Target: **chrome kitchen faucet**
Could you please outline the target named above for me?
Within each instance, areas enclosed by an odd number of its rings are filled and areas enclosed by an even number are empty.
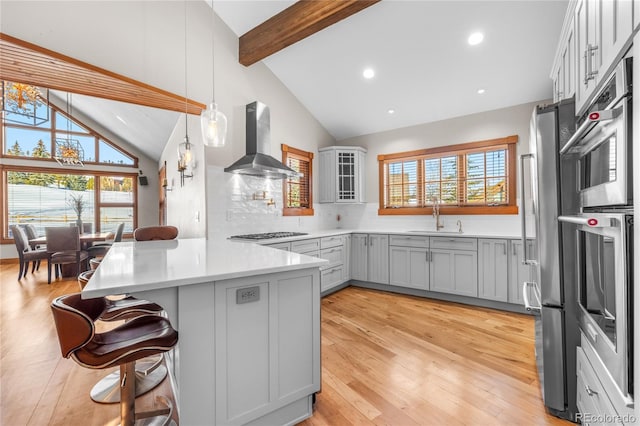
[[[433,214],[432,214],[436,219],[436,230],[438,231],[443,228],[444,228],[444,224],[440,222],[440,201],[435,195],[432,199],[433,203]]]

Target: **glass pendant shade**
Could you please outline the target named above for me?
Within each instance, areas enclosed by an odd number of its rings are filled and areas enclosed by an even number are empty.
[[[187,169],[192,167],[193,155],[192,157],[191,145],[189,141],[188,136],[185,136],[184,142],[178,145],[178,170],[183,171]]]
[[[211,102],[201,114],[201,127],[204,144],[211,147],[221,147],[225,145],[225,141],[227,130],[227,119],[223,112],[218,110],[215,102]]]

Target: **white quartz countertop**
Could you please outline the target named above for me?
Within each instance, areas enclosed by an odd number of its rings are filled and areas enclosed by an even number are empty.
[[[463,232],[463,233],[447,231],[432,231],[427,229],[405,230],[373,229],[335,229],[331,230],[326,230],[312,231],[305,235],[290,237],[259,240],[250,241],[262,245],[266,245],[284,242],[295,241],[339,235],[358,234],[380,234],[416,236],[451,237],[483,238],[504,239],[519,239],[522,237],[518,234],[508,234],[497,232]],[[232,241],[240,241],[238,240],[229,240]]]
[[[263,246],[251,243],[200,239],[182,239],[166,241],[128,242],[115,243],[108,252],[82,293],[84,298],[88,298],[182,286],[193,284],[315,267],[320,267],[326,264],[327,260]]]

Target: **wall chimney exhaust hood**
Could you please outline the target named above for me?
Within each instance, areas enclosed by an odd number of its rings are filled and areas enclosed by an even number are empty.
[[[268,154],[271,148],[270,133],[270,112],[268,107],[264,104],[257,101],[246,105],[246,155],[228,167],[223,170],[226,172],[248,175],[273,179],[284,179],[288,177],[296,177],[301,175]]]

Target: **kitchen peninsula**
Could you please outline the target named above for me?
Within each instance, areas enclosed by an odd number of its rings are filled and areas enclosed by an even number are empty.
[[[296,423],[311,415],[313,394],[320,390],[320,283],[319,268],[328,261],[249,243],[195,239],[168,241],[130,242],[115,243],[82,293],[85,299],[125,293],[156,302],[163,306],[172,324],[179,332],[179,344],[168,360],[181,425],[227,424],[283,424]]]

